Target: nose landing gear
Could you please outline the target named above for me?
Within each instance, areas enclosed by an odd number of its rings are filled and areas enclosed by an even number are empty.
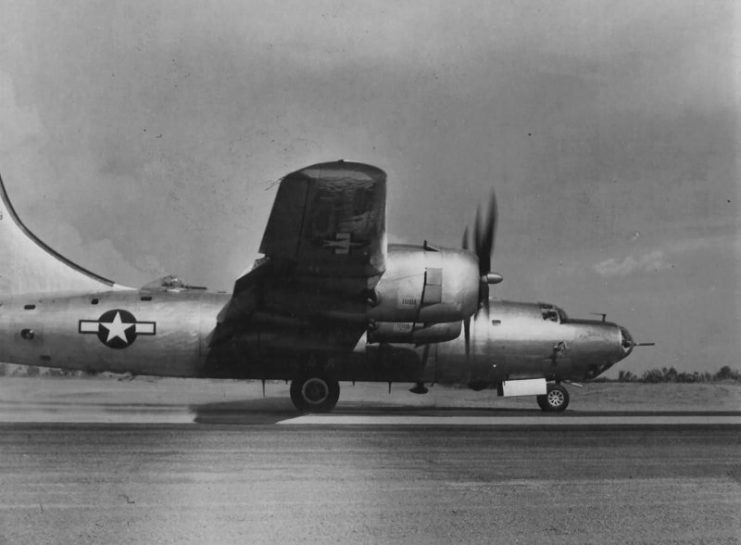
[[[537,402],[540,408],[545,412],[563,412],[567,407],[569,403],[569,393],[561,384],[549,383],[547,386],[547,394],[537,396]]]

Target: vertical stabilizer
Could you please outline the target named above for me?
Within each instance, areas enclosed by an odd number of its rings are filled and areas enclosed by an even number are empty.
[[[69,292],[84,291],[88,292],[105,291],[123,288],[112,281],[91,272],[79,266],[50,248],[33,234],[22,222],[16,213],[9,199],[0,177],[0,294],[20,294],[64,291]]]

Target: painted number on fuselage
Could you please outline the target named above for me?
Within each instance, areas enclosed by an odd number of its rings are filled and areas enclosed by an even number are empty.
[[[113,309],[102,314],[98,320],[79,320],[79,326],[78,333],[83,334],[96,334],[101,343],[110,348],[117,349],[123,349],[133,344],[138,335],[156,335],[156,322],[148,321],[137,321],[133,314],[124,309]]]

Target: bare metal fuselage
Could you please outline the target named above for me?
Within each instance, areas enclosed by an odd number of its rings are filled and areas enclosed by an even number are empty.
[[[208,339],[216,324],[216,317],[229,298],[229,294],[216,294],[200,292],[168,292],[148,293],[131,290],[103,292],[91,294],[47,297],[41,296],[17,296],[3,299],[0,316],[0,360],[17,363],[94,371],[106,371],[163,376],[188,377],[198,376],[208,353]],[[106,341],[110,333],[104,326],[94,327],[106,313],[117,310],[128,312],[136,321],[122,333],[128,335],[125,348],[113,348]],[[137,323],[155,325],[145,334],[137,333]]]
[[[483,309],[472,322],[470,336],[470,352],[466,355],[464,335],[448,343],[441,343],[435,347],[436,357],[442,364],[437,378],[442,382],[464,382],[494,385],[502,381],[544,377],[548,380],[585,380],[595,377],[628,355],[632,349],[627,331],[613,323],[589,320],[571,320],[557,307],[540,303],[522,303],[506,301],[492,301],[488,315]],[[450,376],[465,369],[469,376]]]
[[[0,361],[92,371],[107,371],[159,376],[267,379],[293,379],[301,362],[290,354],[301,353],[301,346],[285,346],[277,352],[269,342],[271,324],[254,324],[263,334],[269,350],[240,353],[238,344],[220,352],[210,346],[219,313],[229,301],[229,294],[194,291],[146,291],[127,290],[81,295],[34,296],[30,295],[3,298],[0,309]],[[623,345],[623,330],[613,323],[569,320],[549,305],[493,301],[488,316],[483,309],[471,323],[469,353],[465,350],[464,333],[451,341],[419,346],[407,343],[368,343],[364,335],[353,352],[330,355],[329,370],[338,380],[351,380],[458,383],[495,386],[505,380],[541,377],[551,380],[580,380],[592,378],[628,355],[630,349]],[[300,338],[293,339],[277,333],[281,344],[301,343]]]

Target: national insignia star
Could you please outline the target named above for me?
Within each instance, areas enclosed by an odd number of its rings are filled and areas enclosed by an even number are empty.
[[[125,323],[121,321],[120,312],[116,312],[115,316],[111,322],[100,322],[100,325],[104,327],[108,330],[108,334],[106,342],[109,342],[113,339],[118,338],[127,343],[129,343],[125,332],[136,324],[133,323]]]

